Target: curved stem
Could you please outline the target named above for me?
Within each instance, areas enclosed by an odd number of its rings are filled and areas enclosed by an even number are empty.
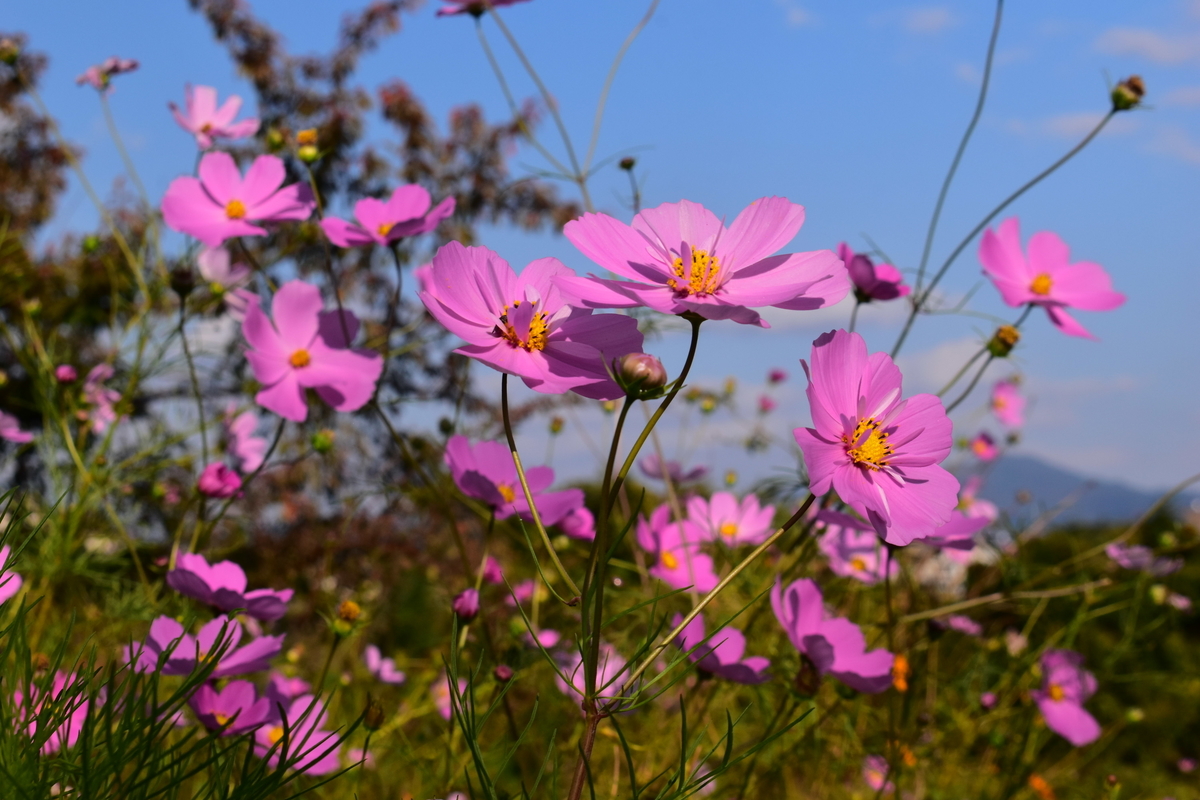
[[[1110,110],[1100,121],[1079,143],[1048,167],[1028,181],[1012,193],[986,215],[963,239],[953,250],[930,281],[928,287],[921,293],[919,298],[914,295],[911,312],[890,354],[894,358],[904,343],[916,317],[928,301],[934,289],[957,258],[983,229],[997,216],[1016,200],[1066,163],[1086,147],[1103,129],[1118,111]]]
[[[148,194],[136,170],[134,163],[124,145],[114,118],[105,92],[99,92],[100,102],[109,132],[130,178],[133,182],[141,198],[146,209],[151,209],[151,205]]]
[[[855,330],[858,312],[862,304],[860,301],[856,300],[851,312],[848,328],[848,332],[853,333]]]
[[[945,395],[967,372],[970,368],[987,350],[986,345],[979,349],[937,393],[938,398]]]
[[[995,359],[995,355],[989,355],[980,368],[973,377],[968,385],[961,395],[944,409],[948,415],[956,408],[969,396],[976,386],[989,366]]]
[[[556,569],[573,595],[581,596],[581,592],[562,564],[553,546],[542,522],[531,492],[516,445],[510,418],[508,396],[508,373],[502,373],[501,396],[503,423],[509,447],[523,492],[533,521]]]
[[[185,330],[186,302],[185,297],[180,297],[179,332],[183,351],[188,368],[192,388],[198,410],[203,462],[207,467],[208,459],[208,449],[205,416],[203,402],[203,397],[188,343]]]
[[[274,437],[258,468],[251,473],[242,484],[242,490],[239,495],[245,491],[253,480],[265,469],[269,460],[280,442],[287,420],[281,418]],[[212,531],[226,513],[234,501],[238,499],[238,494],[227,500],[221,507],[218,512],[208,524],[208,529]],[[189,552],[195,552],[200,534],[200,527],[198,525],[189,547]]]
[[[963,136],[941,188],[929,225],[915,284],[914,292],[920,293],[925,273],[939,221],[948,192],[975,129],[981,117],[988,93],[996,46],[1001,25],[1004,0],[998,0],[992,32],[989,42],[978,100],[973,114]]]
[[[996,357],[993,353],[989,355],[964,392],[952,403],[945,409],[947,414],[951,412],[969,396],[982,377],[988,367]],[[1021,314],[1012,326],[1019,329],[1034,308],[1033,304],[1027,304]],[[969,366],[971,361],[960,372],[940,393],[939,396],[949,389],[961,376]],[[986,345],[972,360],[972,362],[988,349]]]

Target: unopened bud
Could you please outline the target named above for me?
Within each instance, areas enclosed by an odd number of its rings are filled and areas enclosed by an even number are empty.
[[[636,158],[628,156],[621,159],[618,163],[620,169],[627,171],[633,170],[636,165]]]
[[[298,146],[315,146],[318,141],[318,131],[314,128],[300,130],[296,135],[296,142]]]
[[[383,725],[387,716],[381,702],[368,694],[366,706],[364,711],[363,722],[364,726],[370,731],[378,731]]]
[[[549,426],[549,432],[553,435],[558,435],[563,431],[565,423],[564,419],[560,416],[555,416],[551,418]]]
[[[319,151],[316,146],[310,145],[305,145],[297,148],[297,157],[305,163],[310,164],[318,160],[320,156]]]
[[[100,238],[94,234],[89,234],[83,238],[81,246],[85,255],[90,255],[94,253],[99,249],[101,242]]]
[[[32,666],[35,673],[44,673],[50,668],[50,659],[48,655],[42,652],[37,652],[32,655]]]
[[[170,284],[172,289],[181,299],[185,299],[196,288],[196,280],[195,275],[189,266],[180,265],[171,270],[170,277]]]
[[[16,64],[20,54],[20,45],[13,39],[5,37],[0,40],[0,61],[11,66]]]
[[[338,608],[337,615],[339,620],[345,622],[352,624],[358,621],[361,615],[361,606],[352,600],[346,600],[341,603]]]
[[[54,373],[56,381],[63,383],[71,382],[77,379],[78,375],[76,369],[72,366],[68,364],[63,364],[56,367]]]
[[[728,470],[725,475],[724,480],[726,487],[732,487],[738,482],[738,476],[737,472],[733,470]]]
[[[1115,774],[1108,774],[1105,780],[1106,785],[1111,788],[1119,785],[1119,780]]]
[[[616,405],[615,401],[609,400],[601,402],[601,407],[604,412],[610,414],[616,411]]]
[[[1125,716],[1127,721],[1131,723],[1141,723],[1145,718],[1145,713],[1141,708],[1133,707],[1128,709]]]
[[[700,411],[706,414],[711,413],[716,410],[717,403],[716,398],[710,395],[705,395],[700,402]]]
[[[1129,110],[1140,104],[1146,92],[1144,81],[1139,75],[1133,75],[1117,84],[1110,93],[1114,112]]]
[[[724,383],[724,393],[727,395],[732,395],[736,391],[737,385],[737,380],[733,377],[728,377]]]
[[[335,432],[330,429],[321,429],[312,435],[310,442],[314,451],[321,454],[326,454],[332,451],[335,443]]]
[[[493,674],[497,682],[506,683],[513,678],[514,672],[512,668],[505,664],[500,664],[495,667]]]
[[[653,393],[665,386],[667,382],[667,373],[661,362],[654,356],[642,353],[629,353],[614,361],[614,370],[619,384],[632,397],[642,397],[647,393]]]
[[[439,419],[438,426],[439,432],[444,436],[450,436],[454,433],[455,425],[453,420],[448,417],[443,417]]]
[[[1162,605],[1166,603],[1169,592],[1168,588],[1162,584],[1155,584],[1150,587],[1149,592],[1152,601],[1157,605]]]
[[[1001,358],[1007,357],[1020,339],[1020,333],[1014,326],[1004,325],[998,328],[986,346],[988,350],[994,357]]]
[[[463,623],[469,623],[477,616],[480,608],[479,592],[473,588],[468,588],[456,596],[452,603],[452,609],[459,620]]]
[[[266,146],[269,151],[276,152],[282,149],[286,143],[286,139],[283,133],[278,128],[270,128],[265,135],[265,142]]]

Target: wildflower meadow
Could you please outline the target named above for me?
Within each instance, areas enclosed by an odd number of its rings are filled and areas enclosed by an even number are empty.
[[[994,142],[993,93],[1035,94],[1061,78],[1061,69],[1023,85],[1008,71],[1011,0],[962,6],[981,23],[953,36],[973,54],[959,95],[912,82],[905,102],[868,132],[882,153],[903,125],[956,120],[923,144],[936,171],[913,171],[890,204],[923,220],[878,237],[846,207],[827,213],[805,183],[755,171],[756,186],[726,190],[718,180],[782,137],[790,142],[775,163],[833,163],[849,196],[880,201],[848,147],[824,154],[802,143],[804,126],[846,126],[855,93],[808,103],[804,88],[758,70],[773,102],[734,112],[737,89],[685,68],[668,81],[708,99],[696,105],[657,95],[641,108],[669,124],[643,130],[621,96],[657,86],[639,51],[746,75],[732,45],[740,3],[610,2],[588,10],[626,31],[561,29],[566,0],[393,0],[336,6],[188,0],[189,32],[151,23],[116,2],[107,13],[139,34],[56,89],[51,66],[85,57],[50,35],[0,29],[0,798],[567,798],[1040,798],[1200,798],[1199,477],[1168,463],[1169,483],[1124,461],[1117,474],[1156,490],[1125,513],[1070,517],[1087,492],[1045,499],[1028,468],[1043,417],[1095,452],[1137,436],[1194,466],[1196,416],[1133,408],[1077,425],[1091,399],[1057,399],[1027,375],[1039,352],[1060,346],[1098,382],[1126,368],[1105,326],[1129,313],[1162,340],[1179,337],[1143,274],[1167,268],[1152,257],[1127,268],[1089,236],[1148,210],[1113,189],[1081,233],[1072,197],[1030,205],[1067,173],[1121,180],[1122,136],[1156,113],[1153,73],[1097,76],[1057,154],[1029,172]],[[390,59],[423,30],[444,38],[480,80],[454,95],[417,93],[438,64],[393,69]],[[609,53],[584,82],[575,63],[539,57],[538,34]],[[105,142],[98,156],[74,140],[57,101],[64,89]],[[823,37],[820,4],[762,3],[807,37]],[[932,7],[897,18],[895,36],[926,34],[955,22]],[[155,56],[175,48],[190,77],[163,95]],[[126,114],[171,125],[169,146],[131,134]],[[333,48],[301,55],[299,15]],[[1105,466],[1062,450],[1057,463],[1087,477]],[[800,108],[794,127],[767,122],[778,105]],[[668,167],[671,150],[692,153],[685,176]],[[996,489],[1003,474],[1028,482],[1014,496]],[[805,82],[842,80],[815,62]],[[983,181],[974,160],[1010,165]],[[609,148],[611,125],[639,138]],[[683,32],[698,14],[705,37]]]

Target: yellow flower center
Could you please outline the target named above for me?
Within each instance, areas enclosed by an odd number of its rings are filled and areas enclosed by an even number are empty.
[[[377,233],[381,236],[386,237],[394,226],[394,223],[381,223],[377,228]]]
[[[1048,689],[1048,693],[1051,699],[1057,702],[1061,701],[1066,697],[1063,688],[1057,684],[1051,684]]]
[[[214,128],[211,122],[205,122],[200,128],[200,132],[207,134]]]
[[[515,492],[513,488],[506,484],[499,484],[497,489],[507,504],[508,503],[512,503],[515,498]]]
[[[246,213],[246,208],[243,202],[237,199],[232,199],[225,205],[225,212],[228,219],[241,219],[245,217]]]
[[[1044,272],[1035,277],[1030,286],[1030,291],[1039,296],[1044,296],[1049,294],[1053,286],[1053,282],[1050,276]]]
[[[899,692],[906,692],[908,688],[908,678],[910,674],[910,668],[906,656],[899,654],[895,656],[892,670],[893,680],[893,685]]]
[[[855,557],[850,562],[851,567],[856,571],[861,572],[867,570],[867,564],[861,557]]]
[[[664,551],[660,556],[660,563],[668,569],[673,570],[677,569],[679,567],[679,563],[676,557],[670,551]]]
[[[498,328],[495,332],[515,347],[520,347],[528,352],[539,351],[545,349],[548,332],[548,326],[545,313],[535,313],[530,321],[527,338],[523,340],[513,325],[509,321],[509,307],[506,305],[500,319],[504,327],[502,331]],[[511,305],[514,309],[520,305],[521,301],[516,301]],[[529,301],[536,306],[537,301]]]
[[[738,531],[738,527],[736,523],[732,522],[724,522],[719,528],[720,535],[731,538],[737,535]]]
[[[713,294],[719,286],[719,274],[720,268],[719,259],[704,250],[692,249],[690,269],[686,270],[681,257],[675,257],[672,270],[677,277],[668,280],[668,285],[677,292],[690,295]]]
[[[289,363],[296,369],[307,367],[311,362],[311,357],[308,351],[304,349],[299,349],[289,356]]]
[[[852,437],[843,437],[844,443],[848,445],[847,454],[853,463],[874,471],[887,464],[887,458],[894,452],[888,442],[889,433],[880,430],[880,425],[873,417],[858,421]]]
[[[214,281],[210,283],[209,288],[213,295],[220,297],[226,292],[226,288],[218,282]]]
[[[284,737],[284,728],[281,726],[273,726],[268,732],[267,737],[271,745],[278,743]]]
[[[902,746],[902,757],[905,765],[911,768],[917,765],[917,758],[911,749],[906,746]]]
[[[218,712],[214,714],[214,718],[218,725],[224,726],[229,722],[230,718],[228,715]]]

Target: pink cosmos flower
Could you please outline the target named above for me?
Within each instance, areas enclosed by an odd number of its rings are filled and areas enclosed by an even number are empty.
[[[185,86],[185,113],[181,113],[178,107],[171,101],[168,105],[177,123],[194,136],[201,150],[212,148],[215,138],[239,139],[254,135],[258,131],[260,123],[256,117],[234,122],[243,100],[237,95],[231,95],[218,109],[217,102],[217,89],[207,86]]]
[[[748,684],[764,683],[769,677],[766,672],[770,665],[769,659],[759,656],[744,657],[746,638],[741,631],[728,627],[722,629],[707,637],[703,617],[698,615],[677,637],[676,644],[683,650],[688,651],[697,648],[687,656],[702,671],[735,683]],[[676,627],[684,618],[677,613],[672,621],[672,628]]]
[[[209,289],[213,296],[222,299],[226,310],[231,318],[238,322],[243,321],[246,310],[250,304],[259,302],[259,296],[244,288],[251,280],[252,272],[246,265],[239,263],[232,263],[228,250],[223,247],[203,249],[196,258],[201,276],[208,284]]]
[[[466,495],[483,501],[495,509],[496,519],[505,519],[515,514],[526,520],[533,520],[512,457],[506,445],[491,441],[480,442],[472,446],[466,436],[455,435],[447,442],[444,459],[456,484]],[[526,479],[543,523],[547,525],[557,524],[573,511],[583,506],[584,497],[582,489],[572,489],[556,492],[545,492],[554,481],[554,469],[544,466],[525,468]]]
[[[77,378],[77,372],[75,368],[68,364],[63,364],[56,367],[54,373],[56,381],[63,383],[74,382]]]
[[[435,706],[440,716],[446,720],[450,720],[454,710],[454,702],[447,673],[443,671],[433,683],[429,690]],[[459,678],[458,683],[458,695],[461,696],[467,691],[468,683],[465,679]]]
[[[244,570],[232,561],[223,561],[210,564],[200,554],[184,553],[178,556],[175,569],[168,572],[165,579],[168,586],[180,593],[227,612],[242,608],[248,616],[265,621],[273,621],[282,618],[286,612],[286,606],[294,594],[292,589],[277,590],[261,589],[246,591],[247,579]]]
[[[473,587],[468,587],[453,598],[451,606],[454,613],[462,623],[469,623],[478,615],[480,608],[480,600],[479,591]]]
[[[1000,455],[1000,449],[994,438],[987,431],[982,431],[974,438],[967,443],[968,448],[976,457],[985,462],[994,460]]]
[[[980,695],[979,700],[981,707],[988,711],[995,706],[998,701],[997,694],[990,692],[985,692]]]
[[[995,417],[1004,425],[1011,428],[1020,428],[1024,423],[1024,412],[1026,400],[1015,383],[1009,380],[1001,380],[996,383],[993,388],[990,401],[990,408]]]
[[[973,518],[984,518],[990,523],[999,518],[999,509],[994,503],[976,497],[982,485],[983,481],[982,476],[976,475],[968,479],[960,492],[958,508],[965,516]]]
[[[266,438],[254,436],[259,420],[258,415],[252,410],[245,411],[240,414],[236,414],[236,404],[230,403],[227,407],[223,423],[225,431],[227,453],[240,461],[240,470],[244,473],[254,472],[262,465],[268,445]]]
[[[1006,304],[1015,308],[1027,303],[1043,307],[1054,325],[1068,335],[1095,338],[1065,310],[1071,308],[1098,311],[1116,309],[1125,302],[1125,296],[1113,290],[1110,277],[1099,264],[1088,262],[1069,263],[1069,249],[1059,236],[1051,232],[1038,232],[1029,239],[1027,259],[1021,250],[1018,218],[1012,217],[1001,224],[995,233],[989,229],[982,238],[979,254],[985,273],[995,284]]]
[[[716,492],[707,500],[699,495],[691,497],[687,504],[688,519],[699,527],[710,540],[719,541],[732,547],[749,544],[756,545],[765,540],[773,530],[774,506],[760,507],[758,497],[750,493],[740,501],[730,492]]]
[[[63,720],[59,726],[51,733],[39,750],[44,757],[74,746],[82,732],[91,704],[87,691],[81,693],[72,693],[71,699],[63,703],[63,707],[55,712],[54,718]],[[41,713],[46,703],[58,700],[63,691],[76,682],[76,676],[59,671],[55,673],[48,692],[31,685],[28,698],[22,690],[14,691],[13,700],[17,724],[23,726],[30,737],[36,736],[38,729],[37,716]]]
[[[485,582],[495,585],[503,582],[503,573],[499,563],[493,557],[488,556],[484,564],[482,577]]]
[[[528,0],[441,0],[446,4],[438,10],[436,16],[445,16],[467,14],[478,17],[485,13],[488,7],[498,8],[512,5]]]
[[[1048,727],[1079,748],[1099,738],[1101,729],[1097,721],[1083,707],[1083,703],[1095,693],[1097,686],[1094,676],[1083,668],[1083,655],[1073,651],[1057,649],[1045,651],[1041,659],[1043,678],[1042,688],[1030,693],[1038,705]]]
[[[760,414],[768,414],[777,407],[777,402],[769,396],[764,394],[759,397],[758,404],[758,410]]]
[[[356,202],[354,214],[359,224],[327,216],[320,223],[327,236],[335,244],[344,248],[373,245],[387,246],[405,237],[414,236],[434,230],[441,221],[454,213],[456,198],[448,197],[431,210],[431,197],[424,187],[414,184],[397,187],[387,202],[371,197]]]
[[[884,301],[906,296],[911,292],[911,287],[903,284],[903,276],[897,268],[888,264],[875,265],[867,254],[854,252],[847,243],[843,242],[838,245],[838,256],[846,266],[850,279],[854,285],[857,302],[865,303],[877,300]]]
[[[708,319],[731,319],[740,323],[770,327],[752,307],[771,306],[796,310],[816,309],[839,302],[850,289],[846,269],[830,250],[772,256],[796,235],[804,222],[804,208],[778,196],[758,199],[739,214],[728,230],[712,212],[693,202],[667,203],[634,216],[632,227],[604,214],[588,213],[564,226],[564,235],[591,260],[626,280],[562,277],[556,281],[565,294],[578,303],[592,308],[627,308],[645,306],[667,314],[682,314],[690,311]]]
[[[893,654],[883,649],[867,651],[865,638],[858,626],[847,619],[827,616],[819,587],[810,579],[800,579],[784,589],[779,581],[772,589],[771,600],[774,613],[794,646],[811,662],[821,676],[829,674],[857,691],[868,693],[881,693],[892,685]]]
[[[219,691],[210,684],[204,684],[187,700],[198,720],[210,731],[221,731],[222,736],[233,736],[248,732],[266,723],[272,716],[274,710],[267,696],[259,697],[254,685],[247,680],[235,680],[229,682]]]
[[[311,692],[311,687],[309,683],[297,677],[289,677],[279,672],[273,671],[270,675],[268,683],[268,695],[276,696],[290,700]]]
[[[955,562],[965,564],[970,562],[974,548],[976,547],[975,534],[984,529],[991,521],[985,517],[968,517],[956,509],[952,513],[949,521],[935,530],[932,534],[922,540],[922,544],[935,548]]]
[[[775,385],[779,384],[787,380],[788,376],[787,372],[778,368],[776,368],[769,371],[768,376],[768,383]]]
[[[1156,557],[1154,553],[1150,548],[1140,545],[1126,546],[1115,543],[1106,546],[1105,551],[1107,556],[1122,568],[1130,570],[1140,571],[1155,577],[1162,577],[1173,573],[1183,568],[1184,564],[1184,559],[1180,557],[1174,558]]]
[[[235,471],[219,461],[207,465],[202,472],[197,482],[197,487],[201,493],[208,497],[217,498],[230,498],[238,495],[241,489],[242,481]]]
[[[34,437],[31,432],[23,431],[20,428],[19,420],[14,416],[0,410],[0,439],[22,444],[32,441]]]
[[[649,520],[639,517],[637,524],[637,541],[642,548],[656,557],[656,564],[649,569],[650,575],[661,580],[670,587],[705,593],[715,588],[719,580],[711,557],[699,550],[700,544],[708,538],[705,533],[696,523],[689,520],[672,521],[670,507],[664,504],[654,511]]]
[[[336,734],[322,729],[328,722],[327,708],[311,695],[305,695],[289,702],[280,702],[287,724],[286,729],[282,720],[259,727],[255,735],[255,752],[258,757],[267,759],[267,763],[274,767],[278,764],[281,757],[291,769],[311,775],[325,775],[338,769],[340,765],[339,749],[341,745]]]
[[[673,484],[689,483],[700,480],[708,474],[708,468],[704,466],[698,466],[685,471],[680,462],[667,459],[666,466],[667,474]],[[650,454],[641,459],[638,463],[639,468],[643,474],[652,479],[659,481],[663,480],[663,465],[657,454]]]
[[[395,685],[403,684],[406,679],[406,674],[396,668],[395,659],[383,657],[378,647],[369,644],[365,649],[363,657],[364,663],[370,673],[378,680],[384,683]]]
[[[505,603],[510,606],[514,607],[519,603],[523,604],[531,600],[537,591],[538,585],[535,580],[528,580],[519,582],[511,587],[511,591],[509,596],[505,598]]]
[[[164,653],[168,653],[161,670],[163,675],[188,675],[202,662],[211,659],[218,650],[221,654],[216,667],[209,676],[214,679],[264,670],[281,650],[284,636],[266,636],[258,638],[241,647],[237,647],[243,635],[241,622],[222,615],[205,624],[195,637],[187,633],[178,621],[162,615],[151,624],[149,635],[144,645],[135,645],[130,653],[135,669],[141,672],[151,672],[158,669],[158,660]]]
[[[520,376],[527,386],[541,393],[560,394],[570,390],[589,398],[608,400],[625,396],[623,391],[610,377],[605,367],[612,359],[642,350],[643,338],[633,318],[614,314],[594,315],[591,310],[568,306],[554,279],[575,274],[555,258],[543,258],[530,263],[519,276],[492,250],[451,242],[437,250],[431,265],[417,271],[423,288],[419,295],[432,316],[450,331],[468,343],[454,352],[476,359],[498,371]]]
[[[597,699],[601,703],[621,697],[620,692],[622,677],[626,671],[626,661],[614,647],[606,642],[602,642],[600,646],[599,660],[596,678],[597,689],[600,695]],[[559,655],[560,674],[555,677],[556,685],[566,696],[581,699],[585,690],[585,672],[582,659],[578,651],[574,649],[570,652]],[[569,683],[563,679],[562,674],[567,676]]]
[[[978,638],[982,636],[983,632],[983,628],[979,623],[964,615],[950,615],[943,619],[936,619],[932,620],[934,625],[944,630],[952,630],[960,632],[966,635]]]
[[[562,636],[558,631],[550,629],[541,629],[534,635],[528,630],[522,634],[522,640],[531,647],[544,649],[548,650],[558,645],[562,640]]]
[[[841,499],[871,524],[886,542],[901,546],[928,535],[947,520],[957,501],[958,481],[939,465],[952,447],[952,426],[937,396],[922,393],[902,400],[902,374],[886,353],[868,354],[863,337],[841,330],[822,335],[814,342],[811,366],[802,360],[809,382],[807,394],[815,427],[793,430],[808,469],[811,491],[819,497],[833,488]]]
[[[184,175],[171,182],[161,204],[164,221],[173,229],[193,236],[210,247],[217,247],[227,239],[238,236],[267,235],[267,229],[254,224],[307,219],[315,206],[310,188],[301,182],[282,187],[286,174],[284,163],[278,157],[267,155],[257,157],[243,178],[232,156],[224,152],[209,152],[199,161],[198,178]]]
[[[888,762],[882,755],[869,755],[864,758],[862,773],[864,781],[872,791],[885,794],[893,791],[894,785],[886,779],[890,769]]]
[[[11,550],[7,544],[0,548],[0,604],[6,602],[18,593],[23,584],[23,577],[10,569],[13,565],[10,561]]]
[[[586,541],[592,541],[595,537],[595,521],[594,516],[587,507],[582,505],[567,514],[558,524],[564,534],[571,538]]]
[[[103,385],[106,381],[114,376],[113,366],[102,362],[91,369],[85,379],[82,393],[86,402],[92,406],[89,416],[93,431],[101,436],[118,418],[115,409],[115,404],[122,398],[120,393]]]
[[[139,61],[132,59],[122,59],[114,56],[107,59],[100,64],[91,66],[76,78],[77,85],[89,85],[101,93],[108,93],[111,89],[111,78],[116,75],[137,70],[139,66]]]
[[[318,287],[294,279],[286,283],[277,291],[272,302],[274,324],[258,303],[249,306],[241,329],[251,348],[246,354],[257,379],[265,387],[254,397],[257,403],[287,419],[302,423],[307,417],[305,390],[311,387],[329,405],[340,412],[356,411],[370,401],[383,368],[383,357],[369,350],[349,348],[349,343],[357,334],[360,322],[352,312],[346,311],[339,321],[338,311],[322,312],[324,304]]]
[[[884,579],[886,554],[873,526],[848,515],[826,509],[817,514],[817,528],[824,528],[824,534],[817,545],[828,560],[831,570],[837,575],[853,578],[871,586]],[[894,579],[899,573],[899,564],[893,560],[890,565],[890,574]]]

